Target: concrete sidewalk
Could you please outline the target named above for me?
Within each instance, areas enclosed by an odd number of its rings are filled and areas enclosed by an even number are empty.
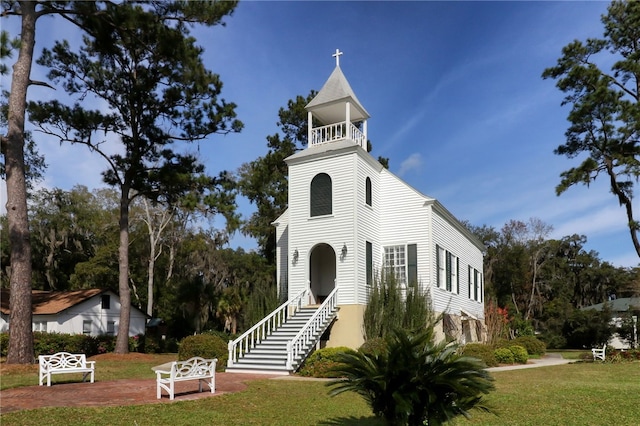
[[[487,371],[495,372],[496,371],[504,371],[522,369],[540,367],[569,364],[575,362],[575,360],[569,360],[562,358],[561,354],[553,353],[549,353],[538,359],[530,359],[527,364],[519,364],[504,366],[488,368]]]

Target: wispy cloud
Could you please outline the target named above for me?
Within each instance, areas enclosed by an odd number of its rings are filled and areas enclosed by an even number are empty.
[[[397,172],[398,176],[402,177],[408,172],[414,170],[420,170],[424,162],[420,153],[413,153],[401,163],[399,171]]]
[[[575,234],[581,234],[594,236],[624,230],[626,226],[625,212],[614,204],[594,210],[588,214],[583,214],[577,217],[564,221],[556,228],[555,235],[560,236]]]

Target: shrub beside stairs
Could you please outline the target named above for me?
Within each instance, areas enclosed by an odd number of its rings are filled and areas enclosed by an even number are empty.
[[[311,338],[304,345],[299,353],[293,360],[291,368],[287,368],[287,345],[309,322],[319,308],[311,306],[301,308],[293,315],[286,320],[263,339],[256,343],[243,354],[239,354],[237,360],[226,367],[226,372],[274,374],[290,374],[297,370],[319,340],[322,335],[335,319],[337,315],[337,308],[333,308],[332,313],[313,334]]]

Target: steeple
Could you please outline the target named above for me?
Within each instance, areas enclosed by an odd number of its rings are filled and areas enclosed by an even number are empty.
[[[320,91],[305,107],[308,113],[308,147],[340,140],[351,140],[366,150],[367,136],[367,128],[366,121],[370,116],[360,103],[341,70],[339,64],[340,57],[343,53],[336,49],[335,55],[331,55],[336,58],[336,67]],[[323,125],[313,129],[313,117]]]

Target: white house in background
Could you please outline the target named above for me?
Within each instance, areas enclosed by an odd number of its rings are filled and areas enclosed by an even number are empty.
[[[581,310],[592,310],[603,311],[607,307],[611,313],[611,324],[619,327],[622,325],[625,315],[633,315],[633,312],[640,309],[640,297],[632,297],[630,298],[613,298],[605,302],[581,308]],[[636,314],[635,319],[635,335],[633,336],[635,341],[629,342],[626,341],[621,338],[618,333],[614,333],[606,344],[616,349],[630,349],[635,342],[637,346],[639,333],[638,332],[638,317]]]
[[[83,334],[95,336],[102,335],[117,335],[121,306],[119,296],[110,290],[100,289],[81,290],[60,292],[48,291],[32,291],[33,331],[62,333],[69,334]],[[144,334],[148,316],[143,312],[132,306],[130,320],[129,336]],[[9,290],[2,290],[0,297],[0,331],[7,332],[9,327],[9,316],[10,312],[9,299]]]
[[[338,316],[328,331],[327,346],[359,347],[363,342],[363,315],[375,275],[390,267],[404,285],[416,284],[429,290],[435,312],[445,314],[438,331],[443,339],[445,333],[463,342],[483,340],[484,315],[483,260],[484,246],[437,200],[414,189],[384,167],[367,152],[367,122],[369,115],[352,90],[339,65],[340,52],[336,50],[336,67],[318,94],[306,107],[308,114],[308,147],[286,159],[289,169],[289,207],[275,222],[277,242],[277,288],[291,300],[307,289],[311,305],[320,303],[337,288]]]

